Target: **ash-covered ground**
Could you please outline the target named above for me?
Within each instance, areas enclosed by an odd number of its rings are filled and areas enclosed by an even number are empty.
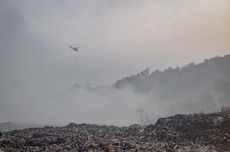
[[[143,126],[136,124],[127,127],[107,126],[88,124],[79,124],[71,123],[64,127],[54,127],[32,128],[21,130],[1,133],[0,142],[0,150],[8,152],[9,151],[29,151],[38,152],[42,151],[53,152],[63,151],[80,152],[85,152],[89,151],[94,152],[100,151],[109,152],[118,152],[123,151],[132,152],[147,151],[170,152],[190,152],[188,151],[197,152],[226,152],[230,151],[230,113],[220,112],[219,113],[203,114],[194,114],[182,115],[180,114],[165,118],[161,118],[154,124]]]

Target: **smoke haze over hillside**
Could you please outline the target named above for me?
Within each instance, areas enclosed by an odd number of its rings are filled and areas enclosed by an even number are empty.
[[[171,1],[151,0],[142,1],[132,0],[123,1],[101,0],[97,1],[87,0],[70,0],[66,1],[58,0],[41,1],[37,0],[0,0],[0,118],[0,122],[11,121],[46,123],[66,123],[70,121],[114,124],[116,123],[120,125],[138,122],[140,118],[154,120],[160,115],[166,115],[178,112],[216,111],[223,105],[228,105],[229,84],[228,61],[226,67],[220,66],[212,67],[212,65],[206,70],[191,71],[187,73],[177,70],[165,72],[157,78],[154,75],[154,86],[150,80],[136,81],[141,84],[122,82],[125,87],[117,88],[112,85],[117,79],[134,74],[148,67],[153,71],[170,67],[182,66],[192,62],[197,63],[217,55],[223,56],[230,53],[230,5],[229,0],[190,0],[186,1],[182,0]],[[204,78],[187,89],[189,91],[182,94],[184,88],[177,88],[180,75],[185,80],[189,80],[189,84],[195,82],[190,77],[195,79]],[[69,49],[70,44],[82,47],[77,55]],[[181,104],[187,98],[193,102],[202,102],[199,104],[185,105]],[[198,100],[209,101],[210,106],[204,102]],[[205,73],[210,72],[205,75],[200,76],[199,73]],[[105,85],[102,87],[90,87],[95,86]],[[90,86],[83,86],[89,82]],[[147,75],[147,79],[153,77]],[[80,86],[74,84],[84,84]],[[173,90],[171,95],[169,90]],[[191,109],[190,107],[197,105]]]

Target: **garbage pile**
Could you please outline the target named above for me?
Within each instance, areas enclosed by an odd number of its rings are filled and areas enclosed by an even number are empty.
[[[142,152],[147,151],[170,152],[189,152],[187,151],[196,152],[226,152],[230,151],[230,115],[221,113],[214,113],[210,114],[201,114],[177,115],[165,118],[161,118],[154,124],[143,126],[136,124],[127,127],[107,126],[103,126],[91,124],[79,124],[71,123],[64,127],[54,127],[32,128],[21,130],[1,133],[0,140],[0,150],[8,152],[9,151],[28,151],[39,152],[44,151],[63,152],[67,151],[74,152],[99,152],[97,151],[106,152]]]
[[[178,147],[178,145],[203,145],[211,147],[217,151],[230,151],[230,116],[222,113],[213,113],[211,114],[199,114],[181,115],[177,115],[170,117],[165,118],[161,118],[157,121],[155,125],[150,125],[146,126],[143,132],[146,141],[158,141],[165,142],[169,144],[171,148],[174,147],[174,149]]]

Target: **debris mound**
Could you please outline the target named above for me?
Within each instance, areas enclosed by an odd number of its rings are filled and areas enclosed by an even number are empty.
[[[95,152],[99,151],[106,152],[118,152],[122,151],[133,152],[155,151],[164,152],[211,152],[226,152],[230,151],[230,115],[222,112],[218,113],[204,114],[191,114],[185,115],[179,114],[171,117],[161,118],[154,124],[143,126],[136,124],[126,127],[109,126],[90,124],[79,124],[71,123],[64,127],[54,127],[32,128],[1,133],[0,140],[0,151],[25,151],[29,152],[31,151],[35,152],[48,151],[64,151],[79,152],[86,151]]]

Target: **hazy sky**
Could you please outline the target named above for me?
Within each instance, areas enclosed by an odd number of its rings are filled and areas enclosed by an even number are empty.
[[[101,0],[97,1],[89,0],[70,0],[66,1],[60,0],[50,0],[46,1],[34,0],[23,0],[21,1],[11,0],[8,2],[2,2],[5,8],[4,4],[15,8],[15,10],[5,10],[5,16],[1,15],[8,20],[12,20],[12,26],[20,26],[14,23],[16,18],[18,23],[23,24],[20,30],[23,33],[28,32],[31,36],[39,38],[52,48],[52,58],[56,59],[61,61],[55,67],[65,66],[65,70],[67,77],[73,79],[75,77],[74,81],[79,82],[99,84],[104,84],[111,83],[122,76],[132,74],[138,72],[147,67],[153,69],[163,69],[169,66],[180,66],[192,61],[200,61],[206,58],[229,53],[230,47],[230,20],[228,0],[178,0],[174,1],[166,0],[147,0],[143,1],[133,0],[129,0],[125,1],[121,0],[114,1],[110,0]],[[82,47],[81,52],[77,55],[68,48],[70,44]],[[20,38],[28,39],[28,36],[20,36]],[[33,56],[31,52],[31,58],[36,58],[36,54]],[[18,11],[14,16],[12,14],[13,11]],[[42,47],[44,44],[37,43]]]
[[[160,69],[164,69],[170,66],[174,67],[181,66],[193,61],[198,62],[202,61],[203,59],[230,53],[230,0],[132,0],[64,0],[0,0],[0,104],[3,105],[10,101],[14,101],[18,104],[25,100],[34,99],[53,93],[76,83],[84,84],[88,83],[96,85],[107,84],[111,84],[121,77],[136,73],[148,67],[152,70]],[[82,47],[79,53],[72,52],[69,48],[70,44]],[[7,118],[5,112],[0,119],[1,122]]]

